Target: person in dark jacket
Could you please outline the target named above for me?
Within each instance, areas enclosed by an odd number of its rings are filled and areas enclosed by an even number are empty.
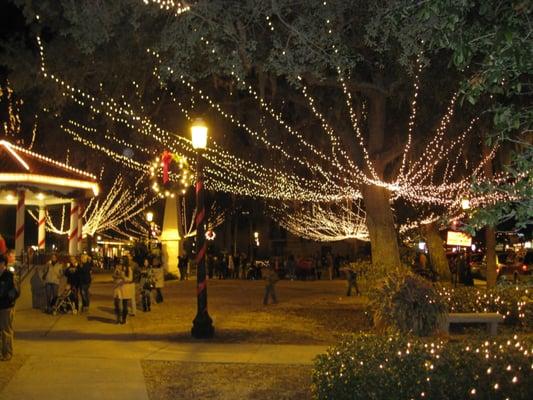
[[[77,310],[79,310],[79,301],[80,279],[80,265],[77,257],[71,256],[68,264],[64,274],[67,280],[67,284],[71,286],[70,287],[72,292],[71,296],[72,296],[71,300],[73,301]]]
[[[13,273],[7,269],[7,261],[4,255],[0,255],[0,325],[1,347],[1,361],[8,361],[12,358],[13,352],[13,323],[15,302],[19,295],[19,291],[15,281],[15,278]]]
[[[82,312],[88,310],[90,303],[90,295],[89,290],[92,280],[92,268],[93,264],[91,258],[86,254],[81,255],[81,264],[79,268],[79,287],[82,303]]]

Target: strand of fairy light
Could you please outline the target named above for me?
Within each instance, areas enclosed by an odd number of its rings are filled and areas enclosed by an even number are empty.
[[[374,180],[379,180],[379,176],[378,176],[370,159],[366,145],[365,146],[364,136],[362,135],[357,116],[354,110],[352,105],[353,101],[352,96],[350,92],[347,87],[344,77],[342,76],[340,67],[337,67],[338,79],[341,84],[342,89],[345,96],[345,101],[349,112],[350,120],[352,124],[352,127],[359,145],[362,150],[365,163],[372,176]]]
[[[413,99],[411,103],[411,112],[409,117],[408,128],[408,138],[403,153],[401,166],[400,170],[399,179],[401,181],[405,173],[405,169],[407,168],[407,156],[410,150],[415,123],[416,119],[417,109],[417,99],[419,92],[419,78],[423,67],[420,54],[417,58],[417,70],[415,73],[413,85],[414,90],[413,93]]]
[[[149,135],[154,127],[146,118],[141,120],[141,118],[133,114],[131,110],[124,110],[111,99],[111,102],[105,102],[101,101],[100,104],[104,106],[108,106],[115,112],[121,112],[129,118],[133,118],[136,122],[140,120],[143,126],[142,132]],[[76,92],[81,93],[83,97],[87,98],[93,102],[96,102],[95,98],[82,92],[78,89],[74,89],[64,82],[53,76],[52,77],[56,82],[60,83],[72,92]],[[396,185],[392,185],[385,182],[372,182],[378,185],[386,187],[393,191],[398,191],[400,188]],[[157,141],[162,141],[160,135],[152,135]],[[164,132],[159,127],[155,126],[155,130],[159,133]],[[434,199],[432,197],[424,196],[421,200]],[[232,187],[221,188],[226,191],[232,191]],[[111,118],[115,119],[111,113],[107,113]],[[432,139],[435,141],[439,142],[439,137]],[[95,109],[94,105],[90,106]],[[135,128],[134,126],[130,125],[130,127]],[[44,64],[44,56],[43,58],[43,66]],[[338,194],[335,198],[339,198]],[[123,119],[125,123],[128,123]],[[42,47],[40,47],[41,51]]]
[[[214,102],[209,95],[205,94],[201,89],[196,89],[192,83],[184,79],[183,74],[179,78],[180,82],[188,88],[193,93],[198,93],[200,98],[208,103],[210,107],[226,119],[236,126],[242,129],[250,135],[254,139],[259,141],[268,149],[277,151],[288,160],[295,161],[309,168],[316,168],[305,161],[288,153],[283,147],[268,140],[267,135],[260,134],[260,132],[252,129],[246,124],[240,121],[233,115],[223,110],[219,104]],[[168,72],[174,76],[174,69],[167,67]]]
[[[230,73],[233,77],[250,95],[253,99],[257,101],[261,109],[265,111],[273,117],[275,121],[287,130],[292,135],[296,137],[304,146],[308,148],[316,155],[328,163],[330,162],[330,158],[319,151],[311,144],[304,140],[303,136],[284,121],[282,114],[275,111],[273,107],[269,104],[254,90],[252,86],[248,84],[234,72],[235,65]],[[300,164],[305,164],[305,166],[311,170],[317,170],[327,180],[329,184],[333,184],[327,172],[316,162],[310,163],[305,159],[301,161],[299,159]],[[206,45],[209,45],[209,41],[202,37],[199,39],[204,41]],[[159,54],[152,52],[156,57],[160,63]],[[273,26],[268,16],[267,19],[269,26]]]
[[[78,99],[75,94],[80,95],[91,103],[90,107],[93,112],[102,112],[100,108],[96,107],[95,104],[106,107],[103,111],[106,115],[110,116],[113,120],[119,120],[124,123],[129,127],[134,129],[135,127],[122,118],[115,118],[109,111],[109,109],[116,113],[121,113],[129,118],[133,118],[134,121],[140,121],[144,125],[146,129],[141,129],[141,133],[149,134],[151,130],[155,128],[159,135],[152,135],[157,141],[163,141],[161,136],[170,137],[168,133],[150,123],[147,119],[135,115],[131,109],[124,110],[117,102],[112,99],[98,102],[96,98],[80,90],[75,88],[52,74],[50,74],[51,79],[67,89],[70,96],[72,98],[83,106],[87,105]],[[42,61],[44,73],[46,75],[44,56],[44,49],[39,39],[39,46],[42,57]],[[101,146],[93,143],[91,147],[96,148],[107,153],[111,156],[116,157],[117,153],[111,153],[107,151]],[[84,143],[90,145],[89,141],[83,140],[70,129],[68,132],[72,134]],[[311,193],[307,193],[305,199],[309,199],[320,200]],[[293,194],[282,194],[283,199],[290,197],[297,198]],[[234,191],[235,187],[225,188],[221,185],[221,189],[228,191]],[[269,197],[275,198],[277,194],[269,194]],[[301,197],[300,189],[297,193],[298,197]],[[248,193],[254,195],[253,189]],[[259,193],[261,196],[265,193]],[[330,195],[328,199],[332,199]],[[338,196],[333,197],[338,199]],[[326,185],[322,185],[324,188]]]
[[[80,142],[86,146],[104,153],[111,158],[115,160],[119,160],[124,165],[136,170],[141,171],[145,171],[149,168],[147,166],[132,159],[123,155],[110,150],[105,147],[84,138],[72,129],[63,125],[60,125],[61,129],[72,136],[74,140]]]
[[[366,215],[360,206],[360,201],[356,202],[354,211],[352,202],[347,203],[323,204],[315,203],[311,205],[296,208],[284,203],[278,206],[270,204],[268,206],[269,211],[273,218],[285,229],[297,236],[309,239],[323,242],[336,241],[348,239],[357,239],[367,241],[369,240],[366,224]]]
[[[175,15],[179,15],[186,12],[190,10],[190,6],[187,5],[182,2],[171,0],[141,0],[146,6],[151,4],[156,5],[162,10],[173,11]]]
[[[191,92],[197,92],[200,98],[208,102],[211,108],[235,125],[242,128],[253,137],[252,138],[260,140],[268,148],[273,148],[280,151],[285,158],[296,161],[311,170],[317,169],[316,163],[311,164],[305,160],[290,155],[278,145],[273,144],[267,140],[267,135],[261,135],[247,126],[247,125],[239,121],[236,117],[225,111],[207,95],[202,92],[202,90],[197,90],[191,82],[186,81],[182,74],[179,78],[182,84],[188,87]],[[153,55],[161,65],[160,55],[157,52],[147,49],[148,53]],[[163,87],[166,88],[158,71],[157,68],[154,68],[154,74],[158,79]],[[323,169],[319,168],[319,172],[325,177],[329,184],[333,183]],[[175,75],[173,70],[167,66],[167,70],[171,75]],[[247,89],[253,93],[252,87],[248,84]],[[293,175],[293,178],[298,179],[302,179],[299,177]],[[279,122],[280,118],[279,115],[276,115],[277,119]],[[278,175],[281,171],[275,171]],[[256,92],[254,97],[257,97]]]
[[[48,210],[46,212],[45,227],[46,231],[51,232],[55,234],[61,235],[65,235],[69,233],[69,230],[64,229],[65,224],[66,208],[63,204],[62,209],[62,213],[60,221],[60,228],[56,227]],[[38,216],[30,209],[27,209],[28,213],[37,223],[39,220]]]
[[[291,183],[295,180],[299,180],[301,185],[309,182],[296,175],[289,176],[282,172],[277,170],[267,170],[267,172],[261,172],[255,164],[242,160],[236,160],[229,165],[233,167],[238,166],[238,168],[232,168],[231,171],[227,168],[227,164],[222,163],[218,157],[222,155],[222,159],[231,158],[235,158],[234,156],[217,147],[216,143],[214,144],[215,150],[211,152],[211,146],[207,149],[207,153],[204,154],[205,158],[216,164],[221,168],[226,170],[229,174],[238,174],[241,179],[252,180],[242,175],[242,165],[252,172],[255,180],[258,176],[264,178],[267,185],[271,184],[272,178],[280,183],[273,186],[281,188],[277,192],[277,197],[270,194],[260,197],[296,198],[302,197],[301,190],[295,189],[291,189]],[[170,90],[170,98],[177,103],[189,119],[188,110],[182,108],[181,103],[176,100]],[[324,189],[314,186],[307,191],[314,192]],[[212,171],[212,173],[219,175],[218,171]],[[309,199],[309,194],[303,196]],[[228,179],[228,176],[223,177]]]
[[[109,109],[116,113],[121,113],[127,117],[142,123],[145,129],[141,129],[140,132],[146,134],[150,134],[150,131],[155,129],[159,135],[150,135],[155,139],[161,142],[165,141],[168,145],[169,141],[163,139],[170,139],[171,135],[167,132],[149,122],[146,118],[142,118],[134,114],[131,108],[126,110],[121,107],[117,102],[112,99],[98,102],[96,98],[76,88],[61,80],[53,74],[49,74],[50,78],[68,90],[67,94],[81,105],[86,107],[86,104],[78,99],[75,94],[79,94],[91,103],[90,108],[93,112],[100,113],[104,113],[113,119],[125,123],[130,128],[135,129],[135,126],[128,124],[128,121],[122,118],[115,118],[109,111]],[[67,129],[67,132],[71,134],[80,141],[94,148],[105,152],[110,156],[125,159],[124,157],[108,150],[101,146],[82,138],[71,129]],[[42,61],[44,66],[44,49],[39,39],[40,48],[42,55]],[[172,135],[175,138],[187,141],[183,138]],[[107,107],[103,111],[100,106]],[[276,197],[271,194],[270,197]],[[99,107],[95,106],[96,103]]]
[[[120,174],[115,180],[105,199],[89,205],[86,211],[86,221],[83,228],[84,234],[94,235],[95,233],[111,229],[120,225],[133,218],[143,212],[145,208],[153,205],[157,198],[155,196],[149,199],[146,193],[137,193],[127,187],[123,177]]]
[[[330,158],[305,139],[301,133],[289,125],[285,120],[281,112],[277,112],[272,105],[263,98],[253,89],[252,85],[249,85],[232,70],[231,73],[233,77],[248,93],[259,105],[260,108],[265,111],[281,126],[291,135],[297,138],[302,145],[325,162],[330,162]],[[323,169],[317,162],[309,164],[306,160],[306,166],[311,170],[317,170],[329,183],[333,183],[328,172]]]
[[[336,136],[334,130],[328,123],[322,113],[320,112],[315,104],[315,99],[308,93],[306,84],[302,84],[301,91],[305,99],[307,100],[309,107],[315,116],[320,122],[321,126],[328,137],[330,141],[332,146],[331,153],[333,157],[333,163],[340,171],[344,171],[344,167],[340,163],[337,155],[337,151],[340,147]],[[354,175],[357,176],[359,175],[359,171],[357,167],[349,161],[351,167],[355,169],[356,171]],[[301,81],[301,76],[297,78]],[[349,157],[344,157],[349,160]]]
[[[453,117],[455,110],[455,105],[457,97],[457,93],[455,93],[452,98],[446,112],[443,117],[435,134],[423,150],[424,158],[417,161],[412,164],[410,169],[404,176],[404,181],[415,182],[422,176],[427,175],[428,168],[434,164],[434,160],[442,146],[443,140],[445,133],[449,126]]]
[[[295,180],[302,182],[309,183],[306,180],[296,175],[292,175],[288,176],[285,176],[286,181],[284,186],[286,187],[286,182],[291,182]],[[286,175],[281,171],[275,169],[268,174],[267,173],[266,178],[271,179],[272,176],[277,177]],[[182,111],[187,114],[187,110],[184,110],[181,103],[177,101],[171,91],[170,93],[172,99],[181,107]],[[247,163],[247,167],[256,169],[257,174],[259,169],[265,169],[265,167],[258,167],[251,163]],[[212,106],[216,109],[223,113],[222,116],[228,117],[229,114],[225,113],[213,102],[211,101]],[[191,88],[193,85],[183,80],[183,83]],[[230,157],[234,158],[235,157],[225,152],[224,157]],[[200,93],[200,97],[206,99],[207,95],[206,97],[203,93]],[[156,70],[155,75],[161,80],[160,76]],[[223,152],[220,148],[216,152]],[[281,198],[285,198],[288,196],[282,195]],[[269,195],[266,197],[277,197],[275,196]],[[157,57],[157,53],[153,53],[156,57]],[[232,163],[233,167],[236,163]],[[242,168],[239,172],[242,173]],[[168,72],[173,73],[172,70]],[[289,197],[298,198],[293,196]],[[229,117],[232,118],[232,116]],[[179,77],[182,78],[184,77]],[[216,149],[216,144],[215,147]]]

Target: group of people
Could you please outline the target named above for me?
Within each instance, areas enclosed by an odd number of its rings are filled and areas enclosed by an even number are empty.
[[[140,266],[134,261],[132,255],[127,255],[118,260],[112,275],[113,281],[113,286],[114,308],[117,324],[125,324],[128,316],[135,316],[137,308],[136,301],[139,292],[141,301],[143,312],[147,312],[151,311],[152,299],[152,293],[155,292],[155,300],[157,304],[163,302],[162,288],[164,287],[164,271],[159,257],[145,258]]]
[[[287,256],[273,256],[267,262],[270,267],[275,270],[280,279],[300,279],[304,280],[309,278],[319,280],[324,278],[329,279],[342,278],[341,267],[349,258],[338,255],[334,255],[330,252],[322,254],[318,254],[308,257],[296,257],[292,254]],[[265,265],[265,261],[259,261],[249,258],[246,253],[228,254],[222,253],[217,255],[208,254],[206,258],[206,266],[209,279],[262,279],[261,272]],[[178,265],[182,265],[185,272],[182,272],[182,267],[180,267],[180,273],[185,277],[188,272],[187,256],[182,257],[180,257]]]
[[[89,309],[90,301],[90,294],[89,290],[91,285],[93,265],[91,257],[87,254],[83,254],[79,256],[71,256],[66,264],[59,261],[57,255],[53,254],[50,261],[46,264],[42,274],[42,279],[45,285],[46,303],[45,312],[52,313],[57,303],[59,296],[59,292],[63,279],[67,280],[63,292],[69,299],[77,312],[84,312]]]

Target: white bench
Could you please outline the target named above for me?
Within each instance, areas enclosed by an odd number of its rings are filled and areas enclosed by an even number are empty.
[[[483,323],[487,324],[488,331],[492,335],[497,335],[497,327],[498,323],[503,322],[503,316],[497,313],[450,313],[442,319],[444,320],[441,323],[441,331],[449,334],[449,325],[452,323]]]

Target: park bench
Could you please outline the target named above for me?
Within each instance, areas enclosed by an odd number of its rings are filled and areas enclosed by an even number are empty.
[[[449,325],[453,323],[483,323],[487,324],[488,331],[492,335],[497,335],[497,327],[498,323],[503,322],[503,316],[497,313],[450,313],[444,317],[441,326],[441,331],[449,334]]]

